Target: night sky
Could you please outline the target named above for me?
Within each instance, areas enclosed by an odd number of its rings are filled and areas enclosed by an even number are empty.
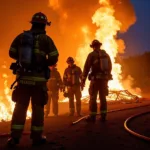
[[[125,52],[125,56],[135,55],[144,53],[145,51],[149,51],[150,53],[150,0],[131,0],[135,10],[137,19],[136,23],[132,26],[131,26],[127,32],[120,36],[125,40],[126,48]]]

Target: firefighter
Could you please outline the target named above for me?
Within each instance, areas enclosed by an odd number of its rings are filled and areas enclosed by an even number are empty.
[[[74,59],[72,57],[68,57],[67,61],[66,61],[68,65],[69,66],[65,69],[63,77],[63,84],[65,87],[64,91],[67,90],[68,94],[69,102],[70,116],[74,116],[75,111],[74,100],[74,95],[76,99],[76,111],[78,116],[81,116],[81,81],[82,73],[81,68],[74,64]]]
[[[89,54],[86,60],[83,71],[82,82],[81,84],[83,89],[87,77],[87,75],[90,81],[89,92],[90,97],[89,104],[89,108],[90,114],[88,118],[86,120],[88,121],[95,122],[96,118],[97,110],[97,95],[99,92],[100,104],[100,112],[101,116],[100,119],[103,123],[106,120],[107,108],[106,96],[108,95],[108,82],[111,78],[112,80],[111,72],[112,68],[112,64],[109,56],[106,52],[106,51],[100,49],[100,48],[102,44],[97,40],[93,40],[91,45],[90,46],[92,49],[93,47],[93,52],[89,53]]]
[[[16,76],[16,80],[17,84],[13,91],[12,95],[12,99],[15,103],[15,107],[13,113],[11,123],[11,130],[10,137],[7,143],[8,146],[16,146],[19,142],[23,131],[26,118],[27,109],[31,98],[32,109],[31,128],[31,133],[30,137],[32,140],[32,145],[35,146],[47,143],[46,137],[42,135],[43,131],[44,121],[44,106],[48,100],[47,88],[46,84],[50,76],[50,71],[48,67],[53,65],[57,63],[59,54],[55,45],[53,41],[46,33],[46,25],[50,26],[50,22],[48,22],[46,15],[41,12],[38,12],[33,15],[31,22],[31,29],[22,33],[15,38],[10,47],[9,52],[9,56],[17,62],[12,64],[10,68]]]
[[[52,100],[53,110],[53,112],[54,116],[58,116],[58,105],[59,93],[59,89],[61,93],[63,89],[63,86],[61,76],[56,67],[56,65],[52,65],[54,66],[50,66],[51,73],[51,77],[48,82],[47,86],[49,91],[48,94],[49,92],[49,99],[47,104],[45,108],[46,109],[45,113],[45,117],[48,117],[48,115],[50,111],[50,105]]]

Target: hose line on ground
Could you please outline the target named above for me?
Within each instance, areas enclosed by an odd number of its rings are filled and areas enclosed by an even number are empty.
[[[120,111],[128,110],[142,107],[150,106],[150,104],[146,104],[148,105],[138,106],[130,108],[119,109],[113,110],[108,111],[107,113],[110,113]],[[72,125],[74,125],[82,121],[83,120],[84,120],[90,115],[85,115],[87,116],[84,116],[73,122],[72,121]],[[95,114],[98,115],[100,115],[100,113]]]
[[[150,106],[150,104],[146,104],[148,105],[138,106],[130,108],[119,109],[113,110],[108,111],[107,113],[110,113],[120,111],[128,110],[142,107]],[[74,125],[80,122],[88,117],[90,115],[85,115],[87,116],[84,116],[75,121],[70,124],[73,125]],[[0,133],[0,137],[6,137],[10,136],[10,133]],[[23,132],[23,135],[28,135],[31,133],[29,132]],[[95,114],[98,115],[100,115],[100,113]]]
[[[149,141],[150,143],[150,137],[145,136],[140,134],[136,132],[135,132],[128,127],[129,122],[130,122],[134,119],[139,117],[140,116],[150,113],[150,111],[148,111],[143,113],[142,113],[134,115],[135,116],[131,116],[125,120],[124,125],[125,130],[129,132],[131,134],[137,137],[146,141]]]

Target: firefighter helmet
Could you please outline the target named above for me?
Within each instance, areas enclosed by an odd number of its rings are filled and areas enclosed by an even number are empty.
[[[74,63],[74,59],[72,57],[68,57],[66,62],[69,63],[70,62]]]
[[[33,16],[31,21],[29,22],[32,23],[39,23],[44,24],[50,26],[51,22],[48,22],[48,20],[46,16],[46,15],[41,12],[37,12],[39,13],[35,13]]]
[[[96,46],[101,46],[102,44],[102,43],[95,39],[95,41],[94,39],[90,45],[91,49],[92,48]]]

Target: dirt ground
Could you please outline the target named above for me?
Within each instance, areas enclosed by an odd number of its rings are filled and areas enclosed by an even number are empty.
[[[73,117],[68,117],[68,103],[60,103],[60,116],[56,117],[51,116],[45,119],[45,128],[44,132],[49,142],[45,145],[41,147],[33,148],[36,149],[40,149],[47,150],[45,149],[54,150],[85,150],[83,149],[92,150],[103,149],[108,150],[106,149],[127,150],[149,150],[150,146],[150,143],[145,142],[129,134],[124,128],[124,122],[128,117],[132,115],[150,110],[150,106],[144,106],[146,105],[150,105],[150,100],[141,100],[140,103],[128,103],[128,104],[117,102],[108,103],[108,110],[115,110],[120,109],[131,108],[139,106],[143,106],[143,107],[127,110],[110,113],[108,113],[108,117],[106,122],[104,123],[99,122],[98,117],[95,124],[91,123],[87,123],[83,121],[73,126],[72,127],[71,123],[79,118],[75,116]],[[150,116],[149,114],[136,119],[130,124],[131,128],[140,133],[150,136]],[[23,135],[19,146],[17,149],[23,150],[24,149],[32,149],[30,140],[29,135]],[[10,122],[0,122],[0,134],[9,133],[10,126]],[[5,144],[7,140],[6,136],[0,138],[0,150],[5,149]],[[88,112],[88,104],[82,104],[82,114],[87,116]],[[30,132],[30,119],[26,121],[25,132]]]

